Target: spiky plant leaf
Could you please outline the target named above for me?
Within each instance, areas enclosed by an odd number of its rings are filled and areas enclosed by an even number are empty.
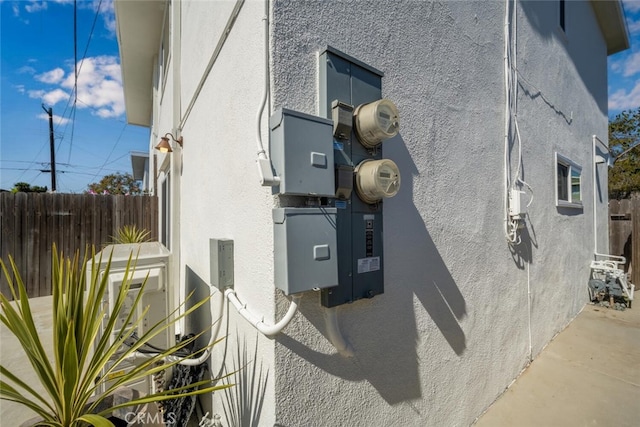
[[[37,331],[26,290],[13,259],[9,257],[10,273],[4,261],[0,259],[0,267],[7,280],[11,299],[0,293],[0,320],[16,337],[46,395],[42,396],[32,387],[0,364],[0,398],[21,404],[32,410],[42,418],[38,425],[61,427],[78,427],[89,424],[99,427],[114,426],[105,416],[115,409],[192,395],[208,393],[229,387],[229,385],[216,385],[218,380],[204,381],[189,386],[199,388],[191,391],[186,388],[165,391],[113,406],[95,415],[96,408],[119,386],[125,386],[144,377],[168,369],[186,358],[175,355],[192,341],[186,340],[156,354],[151,354],[134,368],[121,375],[104,395],[96,395],[96,390],[109,379],[109,374],[122,369],[121,364],[152,339],[207,302],[208,297],[184,311],[181,305],[165,319],[155,324],[131,346],[123,345],[145,316],[147,307],[139,318],[133,318],[135,310],[130,310],[125,316],[124,328],[116,329],[116,319],[122,318],[127,293],[130,289],[136,260],[133,254],[129,258],[124,275],[124,280],[108,313],[103,303],[107,291],[111,256],[101,270],[102,255],[97,259],[94,248],[91,252],[91,277],[87,279],[84,268],[89,251],[81,264],[77,253],[72,259],[66,259],[53,245],[52,279],[53,360],[49,359]],[[135,299],[134,306],[139,304],[147,280],[144,280]]]
[[[113,243],[118,244],[122,244],[141,243],[149,241],[150,232],[144,229],[140,229],[135,225],[126,225],[117,230],[116,235],[110,237],[113,239]]]

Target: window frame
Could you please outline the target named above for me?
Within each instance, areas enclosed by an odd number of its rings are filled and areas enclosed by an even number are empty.
[[[583,182],[582,167],[568,158],[556,152],[554,161],[555,171],[555,192],[556,206],[561,207],[583,209],[583,204],[584,193],[583,190]],[[567,169],[566,182],[567,199],[560,199],[561,195],[559,193],[560,181],[559,166],[563,166]],[[573,186],[575,185],[573,181],[576,173],[579,180],[579,200],[574,200]]]

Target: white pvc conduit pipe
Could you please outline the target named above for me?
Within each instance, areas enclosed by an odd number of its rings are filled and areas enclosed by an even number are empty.
[[[257,317],[248,310],[245,304],[240,301],[233,289],[229,288],[225,290],[225,298],[237,309],[238,313],[260,332],[268,337],[273,337],[279,333],[290,323],[297,311],[302,295],[296,295],[292,296],[291,302],[288,310],[284,317],[278,322],[272,325],[265,323],[263,319]]]
[[[342,356],[347,357],[353,357],[355,353],[353,348],[349,342],[344,337],[341,332],[337,316],[337,308],[326,308],[324,312],[326,331],[329,340]]]

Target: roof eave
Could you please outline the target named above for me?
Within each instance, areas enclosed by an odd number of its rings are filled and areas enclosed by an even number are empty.
[[[153,76],[155,59],[160,43],[166,2],[162,0],[115,0],[116,30],[120,56],[127,122],[131,124],[149,127],[151,123],[153,98]]]
[[[596,16],[601,30],[606,42],[607,48],[607,54],[611,55],[630,48],[630,40],[623,7],[621,0],[591,0],[591,4]]]

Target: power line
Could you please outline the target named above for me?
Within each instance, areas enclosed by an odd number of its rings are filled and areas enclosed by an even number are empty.
[[[110,152],[105,161],[100,169],[94,176],[92,180],[96,178],[100,173],[101,172],[103,167],[106,165],[118,144],[124,132],[128,125],[126,122],[119,135]]]
[[[68,161],[70,161],[74,135],[77,101],[78,76],[77,37],[77,0],[74,0],[74,32],[73,36],[74,52],[74,88],[73,92],[74,94],[74,101],[72,109],[72,114],[73,118],[71,122],[71,133],[69,149],[68,156]]]
[[[77,69],[77,74],[80,74],[90,45],[100,11],[102,2],[102,0],[100,0],[97,7],[96,13],[95,13],[92,25],[83,54],[79,67]],[[65,118],[66,113],[71,103],[71,100],[74,99],[74,102],[77,101],[77,82],[74,88],[75,96],[70,96],[64,109],[61,117]],[[64,132],[66,132],[68,124],[67,122]],[[71,112],[68,117],[71,118]],[[77,67],[77,61],[75,61]],[[75,14],[75,7],[74,12]],[[75,29],[74,32],[75,35]]]

